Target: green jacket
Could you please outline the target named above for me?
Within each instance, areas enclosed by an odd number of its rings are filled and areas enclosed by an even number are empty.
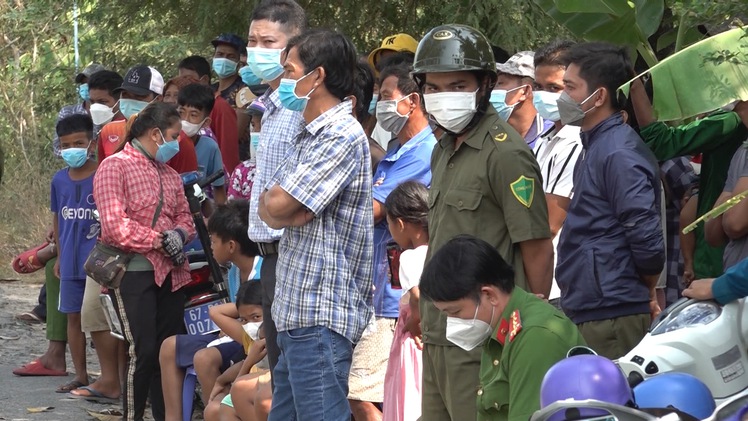
[[[480,387],[477,394],[478,421],[528,420],[532,414],[540,408],[540,388],[543,378],[550,367],[563,358],[572,347],[586,344],[575,324],[554,307],[519,288],[515,288],[507,306],[504,310],[492,335],[484,345],[481,362],[480,375]]]
[[[748,131],[736,113],[719,111],[704,118],[682,126],[671,127],[660,121],[641,128],[640,134],[644,141],[652,150],[658,160],[663,161],[685,155],[703,153],[700,180],[697,215],[700,216],[711,210],[724,187],[731,159],[737,149],[748,138]],[[696,230],[696,247],[694,259],[694,266],[696,278],[716,277],[723,273],[722,254],[725,247],[711,247],[705,241],[703,224],[699,224]]]

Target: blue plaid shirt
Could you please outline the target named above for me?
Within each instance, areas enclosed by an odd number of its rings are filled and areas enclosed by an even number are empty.
[[[276,272],[277,279],[272,313],[278,332],[307,327],[325,326],[356,344],[372,316],[372,285],[373,217],[370,156],[367,138],[360,124],[353,118],[351,101],[345,101],[324,113],[305,127],[305,131],[296,140],[295,149],[289,153],[287,162],[279,172],[277,180],[272,180],[312,212],[316,217],[304,226],[286,228],[280,243]]]
[[[250,206],[248,221],[248,235],[251,241],[268,243],[280,240],[284,230],[276,230],[269,227],[260,219],[258,212],[260,194],[264,191],[264,187],[281,166],[291,150],[294,146],[294,140],[304,128],[302,113],[289,110],[281,105],[277,91],[268,91],[260,98],[267,107],[262,119],[260,139],[257,150],[255,179],[253,185],[258,187],[251,190]]]

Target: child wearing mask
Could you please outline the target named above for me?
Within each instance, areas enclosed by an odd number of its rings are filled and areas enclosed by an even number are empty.
[[[385,204],[386,216],[390,232],[398,246],[404,250],[399,257],[399,266],[396,259],[389,261],[393,279],[397,274],[403,293],[400,303],[399,316],[395,331],[385,376],[385,391],[383,405],[383,421],[416,421],[421,415],[422,342],[418,325],[420,321],[418,310],[419,289],[418,285],[428,249],[428,189],[422,184],[415,181],[408,181],[395,188],[386,199]]]
[[[68,167],[56,172],[51,184],[51,210],[54,214],[53,218],[54,234],[56,241],[58,258],[53,271],[60,279],[60,291],[59,310],[67,315],[67,336],[76,376],[73,380],[57,389],[57,393],[65,393],[88,385],[88,375],[86,367],[86,338],[81,329],[81,311],[86,282],[86,275],[83,266],[98,237],[100,227],[94,216],[93,181],[98,165],[91,157],[95,147],[93,143],[93,121],[89,115],[75,114],[61,120],[57,125],[56,131],[60,141],[61,155]]]
[[[215,346],[207,347],[218,338],[219,334],[195,335],[177,335],[167,338],[162,345],[159,357],[162,374],[162,385],[167,419],[182,419],[182,386],[186,368],[193,365],[202,388],[203,401],[207,403],[217,377],[235,362],[244,358],[243,337],[239,331],[230,327],[226,330],[217,315],[238,319],[243,313],[249,323],[261,321],[261,311],[260,318],[247,316],[253,311],[248,307],[246,312],[231,303],[211,308],[211,318],[232,341],[226,341]],[[229,273],[229,297],[235,297],[238,304],[246,294],[239,286],[240,281],[254,279],[257,272],[254,267],[255,258],[259,253],[256,245],[247,238],[247,217],[249,207],[247,201],[237,200],[219,206],[207,222],[214,257],[221,266],[230,263],[234,266]],[[251,296],[245,300],[250,307],[261,303],[261,293],[258,297]],[[249,283],[260,284],[256,282],[247,282],[243,286]],[[254,286],[252,292],[258,289]]]
[[[207,136],[201,136],[199,133],[202,128],[210,126],[210,116],[214,103],[214,96],[210,87],[196,83],[192,83],[179,90],[178,95],[178,109],[182,122],[182,134],[187,137],[194,145],[198,163],[198,172],[202,178],[208,177],[224,168],[219,147],[215,140]],[[222,204],[226,202],[225,176],[222,176],[211,184],[212,196],[217,204]]]

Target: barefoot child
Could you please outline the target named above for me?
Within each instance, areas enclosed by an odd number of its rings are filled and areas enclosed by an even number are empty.
[[[56,172],[51,184],[51,210],[54,214],[53,221],[58,254],[55,270],[60,279],[60,291],[59,310],[67,315],[67,334],[70,351],[76,375],[72,381],[58,388],[57,392],[69,392],[83,386],[88,386],[88,375],[86,365],[86,338],[81,328],[81,310],[86,281],[86,274],[83,268],[85,261],[94,245],[99,233],[99,224],[94,217],[93,178],[98,166],[97,162],[91,158],[95,146],[92,141],[93,137],[93,123],[90,115],[76,114],[61,120],[56,128],[60,143],[62,157],[68,167]]]
[[[418,285],[427,252],[428,236],[428,191],[423,184],[414,181],[410,181],[400,185],[392,191],[385,201],[386,216],[390,232],[400,248],[404,249],[399,259],[399,279],[403,293],[400,303],[400,310],[385,376],[385,387],[383,407],[383,421],[415,421],[421,416],[421,381],[422,373],[421,354],[422,346],[418,305],[419,290]]]

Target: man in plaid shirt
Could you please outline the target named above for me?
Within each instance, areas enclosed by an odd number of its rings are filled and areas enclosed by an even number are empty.
[[[306,127],[294,141],[296,147],[289,152],[286,162],[267,185],[259,204],[259,216],[272,228],[286,228],[281,239],[277,268],[277,280],[272,315],[277,327],[281,355],[273,373],[275,389],[269,420],[350,420],[350,410],[347,398],[353,344],[359,340],[372,314],[372,285],[373,221],[370,158],[367,138],[362,128],[352,115],[352,103],[346,99],[352,92],[356,60],[355,47],[343,35],[330,31],[315,30],[294,38],[288,43],[284,77],[279,86],[279,98],[284,107],[302,111]]]

